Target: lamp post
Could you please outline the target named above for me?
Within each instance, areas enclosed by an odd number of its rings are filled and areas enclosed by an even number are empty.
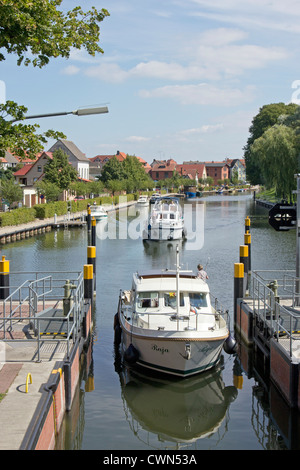
[[[60,112],[45,114],[26,116],[25,116],[21,119],[16,119],[9,122],[14,122],[19,121],[25,119],[33,119],[46,117],[50,117],[67,115],[71,114],[79,116],[83,116],[87,115],[98,114],[108,113],[108,109],[107,105],[102,107],[96,107],[80,108],[74,111],[70,111]]]

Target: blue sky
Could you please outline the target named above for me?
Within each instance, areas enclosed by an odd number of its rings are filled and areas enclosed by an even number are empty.
[[[83,51],[74,51],[69,60],[54,59],[45,68],[18,67],[14,55],[0,63],[0,79],[5,83],[6,97],[28,107],[28,114],[48,113],[71,110],[92,105],[108,105],[109,114],[86,117],[69,116],[39,119],[40,130],[51,128],[63,131],[89,158],[101,154],[115,154],[117,150],[143,158],[150,163],[155,159],[175,159],[179,164],[186,160],[220,161],[226,158],[242,158],[252,119],[263,105],[276,102],[290,102],[300,98],[299,44],[300,28],[300,2],[292,0],[245,0],[104,0],[63,0],[63,8],[70,9],[80,4],[85,10],[94,5],[97,9],[106,8],[111,15],[102,22],[100,44],[105,53],[92,58]]]

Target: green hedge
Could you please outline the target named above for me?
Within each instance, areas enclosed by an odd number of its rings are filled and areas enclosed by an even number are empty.
[[[86,210],[88,204],[93,204],[95,200],[98,205],[106,204],[104,205],[118,204],[121,196],[117,195],[118,196],[103,196],[93,199],[88,199],[76,201],[59,201],[51,203],[41,204],[36,205],[31,208],[24,207],[13,210],[9,212],[0,213],[0,226],[18,225],[34,221],[36,219],[42,219],[54,217],[54,213],[59,216],[66,214],[68,210],[68,206],[71,202],[71,212],[81,212]],[[135,194],[130,194],[126,196],[128,201],[135,200]]]
[[[0,214],[0,224],[2,227],[5,226],[17,225],[26,223],[34,221],[36,217],[36,213],[34,209],[35,208],[29,208],[24,207],[16,209],[15,209],[9,212],[5,212]]]

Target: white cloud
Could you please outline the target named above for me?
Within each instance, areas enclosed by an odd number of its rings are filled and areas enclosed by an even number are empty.
[[[190,0],[191,3],[200,7],[198,11],[194,9],[192,13],[193,17],[201,17],[213,20],[234,24],[246,26],[250,26],[256,29],[270,29],[274,30],[298,33],[300,32],[299,18],[300,14],[300,4],[298,0],[288,0],[284,2],[277,0],[254,0],[241,2],[240,0]]]
[[[129,142],[133,142],[137,143],[142,142],[146,142],[150,140],[150,139],[145,137],[139,136],[130,136],[125,139],[125,140]]]
[[[223,88],[205,83],[201,83],[196,85],[178,85],[161,87],[151,90],[144,90],[140,91],[140,96],[144,98],[170,98],[180,102],[181,104],[188,105],[195,104],[199,105],[230,106],[234,106],[246,103],[252,101],[255,89],[253,86],[247,86],[243,90],[236,88],[228,88],[230,87]]]
[[[184,135],[188,136],[189,135],[203,134],[210,133],[214,133],[224,129],[224,125],[221,123],[213,125],[202,125],[201,127],[197,128],[192,128],[181,131],[181,134]]]
[[[79,73],[81,69],[73,65],[69,65],[63,69],[61,73],[67,75],[75,75]]]

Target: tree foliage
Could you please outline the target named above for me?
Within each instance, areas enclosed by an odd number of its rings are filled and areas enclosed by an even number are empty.
[[[78,176],[76,170],[69,162],[68,156],[62,149],[58,149],[53,152],[53,158],[49,160],[47,164],[44,168],[44,179],[45,181],[53,183],[61,189],[59,190],[67,190],[72,182],[77,180]]]
[[[104,52],[99,46],[100,32],[99,24],[110,14],[104,9],[99,11],[94,7],[85,13],[79,5],[70,11],[64,12],[59,8],[63,0],[0,0],[0,61],[4,61],[9,53],[17,55],[17,64],[27,66],[31,64],[40,68],[49,63],[50,59],[59,57],[68,58],[72,49],[85,49],[89,55],[93,55]],[[63,133],[50,130],[42,134],[37,133],[38,124],[26,124],[22,122],[14,123],[25,119],[27,108],[12,101],[8,101],[0,106],[0,157],[4,156],[5,150],[9,149],[14,153],[22,158],[26,156],[33,158],[35,154],[41,151],[48,138],[66,138]]]
[[[14,180],[10,179],[2,179],[0,183],[0,197],[6,200],[9,204],[9,206],[15,202],[17,202],[22,201],[23,197],[23,191],[20,185],[16,184]]]
[[[146,172],[142,164],[137,157],[133,156],[127,155],[125,160],[119,161],[116,156],[113,157],[104,165],[100,179],[102,182],[114,192],[122,190],[126,190],[128,192],[134,191],[138,189],[148,189],[149,187],[153,187],[153,182]]]
[[[281,124],[276,124],[264,132],[262,136],[255,140],[251,147],[251,152],[254,158],[256,158],[260,166],[262,179],[266,187],[270,188],[274,187],[277,195],[284,199],[289,198],[292,202],[292,191],[295,187],[295,180],[294,176],[298,169],[298,154],[296,146],[296,142],[295,131],[291,128]]]
[[[42,67],[47,64],[52,57],[58,57],[69,58],[71,49],[74,48],[78,49],[85,48],[90,56],[103,52],[99,45],[100,30],[99,25],[109,13],[104,9],[97,11],[95,7],[85,13],[80,6],[74,8],[70,11],[64,12],[59,8],[63,0],[0,0],[0,48],[5,50],[9,54],[13,53],[18,56],[18,66],[22,63],[26,65],[31,63],[35,66]],[[5,60],[4,51],[0,55],[0,60]],[[26,55],[29,50],[30,54]]]
[[[292,103],[287,105],[283,103],[274,103],[265,105],[260,109],[258,114],[253,118],[252,123],[249,129],[250,135],[244,148],[244,155],[246,166],[247,179],[252,184],[263,184],[261,169],[259,159],[251,152],[251,147],[255,140],[261,137],[264,133],[266,131],[273,126],[278,123],[278,119],[282,116],[293,115],[298,108],[298,106]]]
[[[0,105],[0,157],[5,157],[5,149],[9,149],[13,154],[18,155],[21,159],[27,157],[34,159],[39,152],[42,151],[47,140],[51,138],[55,139],[67,137],[61,132],[49,130],[41,134],[37,133],[37,129],[41,126],[37,124],[25,124],[21,122],[17,124],[13,122],[24,119],[27,111],[27,107],[21,106],[12,101],[6,101],[6,103]]]

